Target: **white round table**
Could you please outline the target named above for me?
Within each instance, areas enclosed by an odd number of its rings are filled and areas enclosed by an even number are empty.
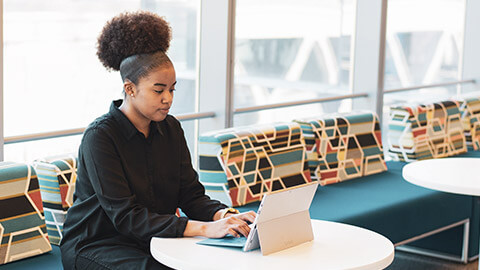
[[[480,158],[443,158],[441,159],[434,159],[418,161],[405,165],[402,173],[404,179],[413,184],[432,189],[452,193],[465,195],[480,196],[480,174],[476,172],[480,169]]]
[[[314,234],[314,240],[264,257],[258,249],[250,252],[244,252],[238,248],[231,248],[200,245],[195,243],[205,238],[194,238],[190,237],[180,238],[151,238],[151,252],[153,257],[163,264],[176,269],[245,269],[249,270],[256,269],[372,269],[376,270],[386,268],[394,260],[394,247],[391,241],[379,234],[363,228],[340,223],[316,220],[311,220]]]
[[[478,171],[480,167],[480,158],[443,158],[439,159],[434,159],[418,161],[410,163],[404,166],[402,173],[404,179],[413,184],[435,190],[451,193],[475,196],[480,196],[480,175]]]

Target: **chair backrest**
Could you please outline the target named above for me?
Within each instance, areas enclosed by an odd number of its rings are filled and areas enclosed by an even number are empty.
[[[380,127],[378,119],[375,113],[369,112],[351,112],[349,113],[342,113],[330,114],[314,117],[304,119],[296,120],[301,126],[306,145],[308,161],[312,179],[319,180],[321,185],[332,184],[347,180],[385,171],[387,167],[384,159]]]
[[[77,159],[73,154],[49,157],[35,162],[35,169],[38,176],[42,198],[49,238],[52,244],[59,245],[62,238],[63,226],[68,209],[73,205],[73,196],[75,189],[75,185],[77,173]]]
[[[26,164],[9,162],[0,162],[0,260],[0,264],[4,264],[13,261],[37,255],[50,251],[51,247],[47,235],[47,230],[44,218],[41,197],[38,180],[32,167]]]
[[[451,156],[466,152],[467,151],[466,140],[465,136],[458,104],[456,101],[445,101],[441,102],[423,105],[407,106],[398,106],[390,108],[388,137],[389,147],[388,151],[391,157],[395,160],[406,161],[408,162],[418,160]]]
[[[199,139],[199,164],[200,180],[205,187],[208,195],[229,205],[240,206],[252,202],[261,200],[264,194],[278,190],[286,189],[311,182],[310,175],[306,161],[304,144],[299,124],[294,123],[279,123],[275,124],[241,127],[209,132],[201,135]]]

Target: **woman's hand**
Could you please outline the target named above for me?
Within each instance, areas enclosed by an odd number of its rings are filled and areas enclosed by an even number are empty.
[[[248,213],[234,214],[230,215],[222,219],[216,221],[210,222],[206,228],[204,236],[211,238],[220,238],[230,234],[236,237],[244,236],[247,237],[250,231],[249,223],[253,222],[255,218],[255,213],[246,212]]]
[[[253,223],[256,217],[256,213],[252,211],[243,213],[228,215],[225,218],[210,222],[204,222],[189,220],[187,224],[186,228],[184,232],[184,236],[204,236],[210,238],[220,238],[230,234],[236,237],[244,236],[247,237],[250,231],[249,223]]]
[[[248,212],[238,214],[228,213],[225,218],[212,222],[212,226],[207,233],[212,236],[206,236],[212,238],[219,238],[223,237],[228,234],[230,234],[236,237],[244,236],[247,237],[250,231],[248,224],[253,223],[256,217],[256,214],[253,210]]]

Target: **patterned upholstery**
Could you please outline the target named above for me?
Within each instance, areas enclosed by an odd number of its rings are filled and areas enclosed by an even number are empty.
[[[71,155],[62,156],[50,157],[35,163],[35,167],[39,180],[48,234],[51,243],[57,245],[60,243],[62,237],[63,225],[67,211],[73,203],[73,194],[75,190],[77,163],[75,156]]]
[[[458,103],[454,101],[445,101],[438,103],[408,107],[392,107],[390,110],[388,139],[389,137],[389,152],[393,159],[408,162],[416,160],[445,157],[463,153],[467,151],[465,135],[464,135]]]
[[[476,150],[480,150],[480,98],[477,97],[473,98],[467,98],[463,100],[459,101],[460,105],[460,111],[462,116],[462,120],[464,128],[464,132],[466,137],[467,146],[474,147],[472,148]]]
[[[321,117],[297,120],[301,125],[305,139],[309,168],[311,173],[312,179],[319,180],[321,185],[327,185],[367,175],[378,173],[387,170],[383,154],[380,128],[378,118],[374,113],[368,112],[359,112],[355,113],[325,115]]]
[[[285,123],[263,126],[254,126],[228,129],[206,133],[199,137],[199,163],[200,179],[206,188],[207,194],[229,205],[238,206],[261,200],[264,194],[273,191],[287,189],[294,186],[301,185],[311,182],[310,175],[305,157],[305,149],[299,124],[293,123]]]
[[[41,254],[51,250],[51,246],[48,240],[44,218],[39,187],[37,178],[31,166],[24,164],[9,162],[0,162],[0,237],[1,241],[0,250],[0,264],[4,264],[13,261]]]

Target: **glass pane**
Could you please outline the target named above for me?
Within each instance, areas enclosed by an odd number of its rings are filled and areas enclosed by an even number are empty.
[[[5,136],[11,136],[85,127],[97,117],[107,112],[111,101],[122,97],[122,83],[119,73],[106,71],[96,56],[96,39],[105,23],[114,16],[125,11],[148,10],[166,17],[174,32],[169,54],[177,70],[177,89],[172,114],[195,111],[196,23],[199,0],[172,1],[168,0],[110,0],[97,1],[85,0],[56,0],[48,1],[4,0],[4,106],[4,126]],[[5,147],[5,159],[16,157],[18,153],[10,153],[11,149],[30,151],[32,147],[19,147]],[[47,140],[34,146],[49,149],[57,147],[55,140]],[[79,143],[72,140],[71,152],[75,152]],[[63,152],[65,148],[58,147],[58,152]]]
[[[385,89],[389,89],[458,80],[458,71],[463,31],[465,0],[388,0],[387,29],[387,41],[385,67]]]
[[[318,98],[333,96],[349,93],[350,54],[351,38],[354,26],[354,0],[280,0],[243,0],[237,2],[235,56],[235,103],[235,108]],[[291,109],[265,111],[235,117],[235,126],[259,121],[267,122],[294,116],[304,110],[313,109],[316,114],[338,110],[338,106],[325,103],[298,107]]]

